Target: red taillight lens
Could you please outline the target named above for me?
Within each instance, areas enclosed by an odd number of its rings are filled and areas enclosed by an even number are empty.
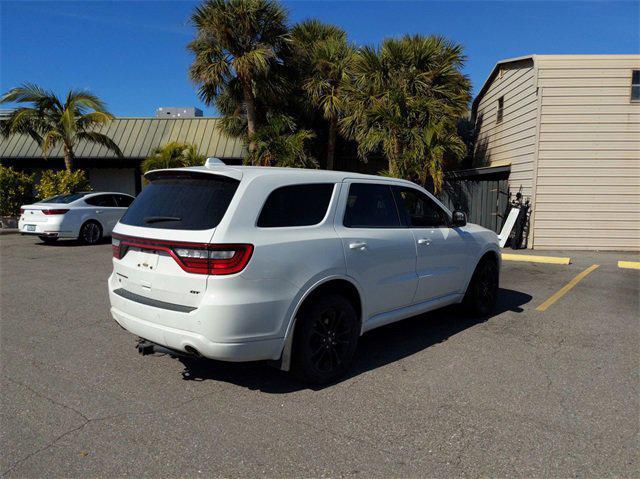
[[[23,215],[25,210],[24,208],[20,208],[20,215]]]
[[[114,234],[112,240],[113,258],[122,259],[126,254],[129,246],[142,249],[146,249],[166,252],[175,260],[184,271],[195,274],[227,275],[237,273],[243,270],[250,260],[253,250],[253,244],[209,244],[174,242],[131,237]]]
[[[120,238],[112,237],[112,247],[113,257],[119,259],[121,258],[121,250],[120,248],[121,242]]]
[[[46,215],[63,215],[70,210],[66,209],[43,209],[45,210],[40,210]]]

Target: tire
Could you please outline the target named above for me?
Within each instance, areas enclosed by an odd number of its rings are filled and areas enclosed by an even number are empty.
[[[313,300],[308,306],[304,307],[296,322],[293,349],[293,373],[304,382],[322,384],[330,382],[340,377],[349,369],[355,352],[360,331],[360,326],[356,312],[352,304],[344,296],[337,294],[329,294]]]
[[[57,237],[39,236],[38,237],[43,243],[47,244],[51,244],[55,243],[58,239]]]
[[[478,264],[467,289],[463,302],[465,308],[471,315],[484,318],[490,315],[493,311],[496,305],[499,287],[499,274],[496,262],[489,258],[485,258]]]
[[[78,238],[81,243],[89,245],[94,245],[98,243],[102,238],[102,228],[100,224],[96,221],[90,220],[83,224],[80,230],[79,238]]]

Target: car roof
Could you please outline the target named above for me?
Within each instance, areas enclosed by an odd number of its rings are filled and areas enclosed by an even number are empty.
[[[154,170],[152,172],[167,171],[189,171],[203,173],[217,174],[237,179],[251,179],[263,176],[272,175],[284,175],[291,176],[292,181],[315,181],[322,180],[334,182],[341,182],[347,179],[351,179],[385,181],[390,181],[410,185],[416,185],[410,181],[396,178],[351,172],[327,170],[280,167],[256,166],[241,166],[216,164],[216,165]]]

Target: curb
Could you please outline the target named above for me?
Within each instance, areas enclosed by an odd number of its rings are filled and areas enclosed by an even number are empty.
[[[502,259],[506,261],[512,261],[529,262],[540,263],[555,264],[568,265],[571,263],[571,259],[568,257],[537,256],[531,255],[522,255],[514,254],[502,253]]]
[[[619,268],[626,269],[636,269],[640,270],[640,262],[628,261],[618,261],[617,265],[618,265]]]
[[[18,234],[19,232],[20,231],[16,228],[0,228],[0,235],[3,235]]]

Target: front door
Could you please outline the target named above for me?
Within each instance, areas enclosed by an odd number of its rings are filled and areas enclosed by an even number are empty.
[[[427,194],[415,188],[394,186],[394,192],[400,211],[401,216],[413,235],[417,250],[416,272],[418,277],[418,283],[414,303],[420,303],[460,292],[464,288],[466,273],[466,263],[468,259],[467,248],[458,229],[450,227],[450,221],[449,214],[432,198]]]
[[[412,232],[402,224],[390,185],[382,182],[347,181],[342,190],[340,204],[344,205],[344,215],[336,215],[336,229],[342,240],[348,274],[357,280],[362,287],[366,296],[365,303],[367,310],[365,320],[374,315],[411,305],[417,285],[417,277],[415,272],[416,252],[415,242]]]

